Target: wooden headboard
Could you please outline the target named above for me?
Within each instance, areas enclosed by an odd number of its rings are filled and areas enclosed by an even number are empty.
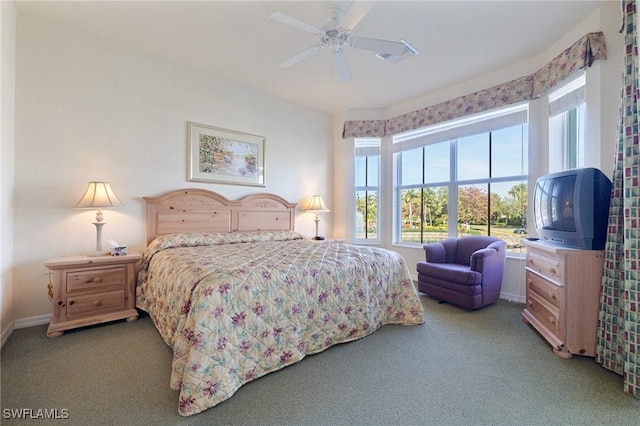
[[[147,207],[147,244],[159,236],[173,233],[202,232],[228,233],[235,232],[285,230],[295,230],[295,210],[296,204],[288,202],[275,194],[265,193],[252,194],[235,201],[230,200],[215,192],[202,189],[184,189],[170,192],[158,197],[144,197]]]

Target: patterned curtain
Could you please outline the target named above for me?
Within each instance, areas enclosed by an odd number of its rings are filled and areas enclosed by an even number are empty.
[[[567,78],[576,71],[591,66],[595,60],[606,59],[606,46],[603,32],[595,32],[587,34],[564,51],[535,73],[521,78],[467,95],[456,98],[393,118],[386,120],[345,121],[343,129],[343,138],[356,137],[380,137],[389,136],[489,110],[533,99],[539,96]]]
[[[618,129],[617,152],[614,165],[613,183],[603,277],[601,293],[597,340],[596,361],[605,367],[623,376],[625,391],[640,398],[640,228],[640,154],[638,121],[639,67],[636,1],[622,0],[623,24],[621,31],[625,37],[625,52]]]

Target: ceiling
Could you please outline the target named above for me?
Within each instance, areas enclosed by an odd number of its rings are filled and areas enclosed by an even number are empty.
[[[403,38],[421,53],[394,66],[375,57],[373,52],[346,47],[352,74],[351,81],[340,81],[334,74],[330,49],[325,49],[315,56],[284,70],[277,65],[318,42],[317,36],[300,31],[270,19],[270,13],[279,11],[319,28],[328,21],[327,12],[332,7],[348,8],[350,1],[92,1],[16,1],[18,14],[34,14],[157,57],[194,68],[218,78],[254,88],[331,114],[364,108],[385,108],[509,65],[541,53],[596,10],[605,1],[378,1],[353,30],[351,35],[397,41]]]

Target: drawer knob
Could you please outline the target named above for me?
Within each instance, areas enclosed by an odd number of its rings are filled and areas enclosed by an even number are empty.
[[[69,305],[74,305],[75,303],[75,301],[74,300],[70,300],[69,303]]]
[[[103,278],[99,276],[97,278],[96,276],[93,280],[94,283],[98,283],[102,282]]]
[[[556,269],[554,268],[550,268],[549,271],[552,275],[556,275]]]
[[[96,307],[97,307],[101,305],[101,301],[99,300],[97,300],[93,302],[93,306]]]

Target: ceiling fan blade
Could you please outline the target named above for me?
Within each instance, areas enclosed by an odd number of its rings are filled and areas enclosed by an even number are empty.
[[[325,46],[321,44],[320,45],[316,45],[304,50],[296,55],[285,61],[278,65],[281,68],[288,68],[302,61],[315,55],[321,51]]]
[[[343,50],[334,52],[333,56],[334,60],[334,66],[336,74],[341,81],[349,81],[351,78],[351,72],[349,64],[345,54]]]
[[[393,55],[401,55],[407,51],[407,47],[403,43],[362,37],[350,37],[350,45],[355,48],[361,49]]]
[[[270,14],[271,19],[276,21],[290,26],[302,31],[313,34],[317,34],[320,33],[320,30],[312,25],[302,21],[280,12],[274,12]]]
[[[353,30],[358,24],[369,12],[374,6],[376,2],[370,1],[358,1],[354,0],[344,14],[340,21],[340,25],[344,28],[349,30]]]

